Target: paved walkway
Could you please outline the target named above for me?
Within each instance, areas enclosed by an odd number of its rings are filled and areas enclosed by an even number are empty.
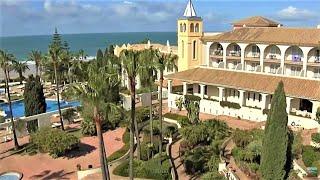
[[[15,170],[23,173],[25,179],[76,179],[76,165],[79,164],[84,168],[87,168],[90,164],[94,168],[100,166],[99,158],[98,143],[98,137],[82,137],[81,140],[80,149],[71,153],[67,156],[54,159],[47,154],[41,154],[39,153],[32,156],[15,154],[17,155],[12,155],[3,159],[0,159],[0,173],[11,170]],[[109,155],[118,150],[124,145],[122,141],[122,136],[125,131],[125,128],[118,128],[118,129],[111,131],[106,132],[103,134],[107,155]],[[13,147],[13,141],[6,143],[0,144],[0,154],[6,151],[7,148]],[[20,141],[24,141],[23,139],[19,139]]]

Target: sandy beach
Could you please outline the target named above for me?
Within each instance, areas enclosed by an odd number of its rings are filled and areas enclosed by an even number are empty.
[[[29,68],[29,70],[25,70],[27,71],[23,74],[26,78],[27,77],[32,74],[35,74],[36,70],[34,69],[36,69],[34,64],[28,64]],[[18,73],[14,72],[16,71],[11,71],[10,74],[10,78],[16,78],[18,77]],[[1,68],[0,73],[0,80],[3,80],[5,77],[3,70]]]

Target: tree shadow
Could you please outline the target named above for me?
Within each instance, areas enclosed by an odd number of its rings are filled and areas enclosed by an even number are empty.
[[[31,179],[39,179],[43,180],[58,179],[70,179],[65,176],[67,176],[73,173],[74,173],[74,171],[68,172],[63,171],[65,170],[61,170],[54,172],[49,171],[51,170],[46,170],[44,171],[39,174],[31,176]]]
[[[90,153],[97,148],[88,144],[82,143],[80,142],[77,148],[76,148],[72,150],[65,154],[67,155],[63,156],[69,158],[67,159],[82,157],[80,156],[85,156],[85,155]]]

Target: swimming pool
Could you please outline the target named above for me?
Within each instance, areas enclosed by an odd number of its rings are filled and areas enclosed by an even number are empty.
[[[25,112],[24,114],[25,108],[23,99],[18,101],[16,101],[12,102],[13,116],[13,117],[18,118],[16,117],[21,117],[25,116]],[[46,100],[47,108],[46,112],[58,111],[58,105],[57,101],[53,100]],[[71,107],[75,107],[80,106],[80,102],[78,101],[69,101],[71,102],[61,100],[60,102],[61,108]],[[7,103],[3,103],[1,105],[0,103],[0,108],[3,112],[4,110],[8,117],[9,111],[9,106]]]
[[[17,172],[8,172],[0,174],[0,180],[18,180],[22,179],[22,174]]]

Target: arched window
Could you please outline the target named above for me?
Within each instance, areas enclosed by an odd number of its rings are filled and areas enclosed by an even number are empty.
[[[184,22],[183,27],[183,32],[186,32],[186,24]]]
[[[194,32],[194,24],[192,22],[190,25],[190,32]]]
[[[182,45],[182,58],[184,58],[184,43],[183,39],[181,43]]]
[[[180,32],[183,32],[183,26],[181,22],[180,25]]]
[[[193,41],[193,59],[196,59],[196,47],[197,49],[196,45],[196,41]]]
[[[195,28],[195,32],[199,32],[199,23],[196,23]]]

